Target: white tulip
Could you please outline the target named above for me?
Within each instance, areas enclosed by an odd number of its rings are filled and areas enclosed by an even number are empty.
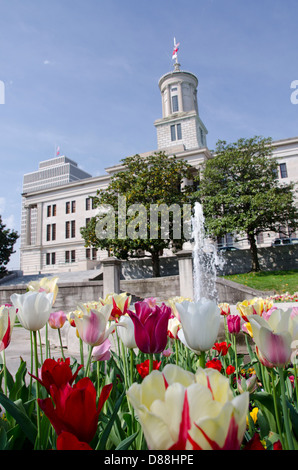
[[[126,327],[124,328],[120,328],[118,331],[119,336],[125,347],[129,348],[127,349],[132,349],[137,348],[136,341],[135,343],[134,325],[132,320],[129,315],[124,315],[120,317],[119,324],[121,324]]]
[[[218,335],[220,324],[220,310],[216,302],[205,298],[203,298],[196,302],[184,301],[180,303],[176,303],[176,307],[179,313],[184,337],[188,347],[197,352],[208,351],[213,345]]]
[[[31,331],[35,331],[39,330],[45,326],[48,320],[52,310],[52,306],[54,298],[54,294],[52,293],[29,291],[24,294],[18,294],[14,293],[10,298],[12,303],[17,310],[17,315],[20,322],[24,328]]]

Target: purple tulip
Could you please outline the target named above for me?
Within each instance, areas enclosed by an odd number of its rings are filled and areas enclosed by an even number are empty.
[[[241,319],[239,315],[229,315],[225,318],[227,318],[227,324],[229,333],[234,334],[238,334],[240,331],[240,321]]]
[[[151,354],[156,353],[160,353],[165,349],[167,342],[168,321],[171,314],[171,308],[167,306],[163,303],[160,307],[156,305],[152,307],[146,302],[135,302],[135,312],[127,311],[134,324],[135,332],[135,338],[136,344],[140,351]]]

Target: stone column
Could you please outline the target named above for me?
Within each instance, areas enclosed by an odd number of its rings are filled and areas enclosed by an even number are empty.
[[[105,298],[107,294],[113,293],[120,294],[120,279],[121,265],[121,261],[114,257],[109,257],[101,261],[103,268],[103,298]]]
[[[177,259],[178,257],[179,274],[180,292],[180,296],[184,297],[188,297],[194,300],[193,283],[193,259],[191,250],[183,250],[176,253]]]

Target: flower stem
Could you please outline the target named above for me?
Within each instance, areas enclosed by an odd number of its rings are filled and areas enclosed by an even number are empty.
[[[285,423],[286,435],[288,443],[289,450],[295,450],[291,432],[290,427],[288,410],[286,402],[285,383],[283,371],[283,368],[279,367],[278,366],[279,377],[280,375],[281,393],[281,397],[283,413],[284,423]]]
[[[153,354],[150,354],[149,357],[149,374],[152,372],[153,368]]]
[[[274,375],[273,370],[272,368],[270,372],[271,374],[272,386],[272,390],[274,405],[275,415],[277,424],[278,432],[280,437],[281,445],[282,443],[282,448],[285,449],[285,446],[283,441],[283,437],[281,429],[280,417],[277,405],[277,402],[276,389],[274,381]]]
[[[90,367],[91,360],[93,347],[91,346],[90,345],[89,350],[86,366],[86,376],[89,377]]]
[[[2,354],[3,358],[3,362],[4,378],[4,393],[7,397],[7,371],[6,362],[5,353],[5,349],[3,349]]]
[[[199,364],[201,368],[205,368],[206,360],[206,356],[205,351],[201,351],[200,355],[199,356]]]
[[[58,328],[58,333],[60,344],[61,352],[63,360],[65,361],[65,358],[63,349],[63,345],[62,341],[60,328]]]
[[[39,384],[38,380],[36,380],[36,407],[37,427],[37,434],[35,444],[35,449],[39,449],[40,445],[40,412],[38,403],[39,395],[40,395]],[[35,374],[37,378],[38,376],[38,354],[37,339],[37,335],[36,331],[32,331],[33,336],[34,352],[35,370]]]

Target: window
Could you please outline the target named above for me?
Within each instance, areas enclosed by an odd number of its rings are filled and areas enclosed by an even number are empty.
[[[50,253],[46,253],[46,265],[51,265],[52,263],[52,265],[56,264],[56,253],[54,252]]]
[[[172,98],[172,111],[173,113],[178,112],[179,108],[178,107],[178,95],[173,95]]]
[[[51,225],[49,225],[51,224],[47,225],[46,234],[46,241],[50,241],[51,237]]]
[[[287,178],[288,176],[286,163],[283,163],[279,165],[280,169],[280,174],[281,178]]]
[[[65,251],[65,263],[74,262],[75,262],[75,256],[76,258],[75,251],[76,250],[72,250],[70,251]]]
[[[182,137],[181,124],[177,124],[177,139],[180,140],[182,139]]]
[[[52,240],[56,240],[56,224],[52,224]]]
[[[71,223],[71,237],[74,238],[75,236],[75,220],[72,220]]]
[[[56,205],[55,203],[52,207],[53,216],[56,216]]]
[[[65,226],[65,238],[70,238],[70,221],[66,221]]]
[[[179,124],[175,125],[171,125],[171,129],[170,127],[171,133],[171,141],[180,140],[182,139],[182,130],[180,122]]]
[[[91,252],[90,248],[86,248],[86,259],[90,260],[90,250]]]
[[[71,211],[73,214],[76,210],[76,201],[72,201],[71,204]]]
[[[85,206],[86,210],[90,210],[91,208],[91,200],[89,196],[87,199],[86,197]]]
[[[70,202],[66,202],[66,214],[69,214],[70,212]]]
[[[89,223],[91,219],[90,218],[86,218],[85,220],[85,224],[86,228]]]
[[[49,206],[51,205],[47,206],[47,217],[51,217],[51,206]]]
[[[171,141],[175,141],[176,139],[176,134],[175,125],[171,125]]]
[[[65,226],[65,238],[74,238],[75,236],[75,220],[71,220],[73,221],[66,221]]]

